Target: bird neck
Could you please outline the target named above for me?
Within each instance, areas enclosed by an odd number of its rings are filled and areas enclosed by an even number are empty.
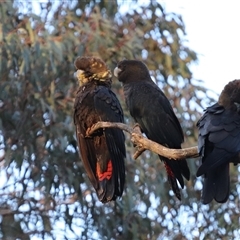
[[[111,79],[94,79],[92,80],[94,84],[99,86],[99,85],[111,88],[111,83],[112,83]]]

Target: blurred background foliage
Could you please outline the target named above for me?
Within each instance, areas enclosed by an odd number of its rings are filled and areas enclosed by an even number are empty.
[[[222,205],[214,203],[204,206],[200,202],[202,184],[200,179],[196,179],[195,174],[199,162],[195,159],[188,160],[191,171],[191,178],[182,192],[182,202],[177,200],[170,189],[163,165],[155,154],[146,151],[137,161],[132,159],[134,149],[127,134],[126,185],[122,199],[103,205],[98,201],[84,170],[77,151],[73,119],[73,103],[78,84],[74,77],[74,61],[77,56],[90,55],[100,56],[107,64],[112,71],[117,62],[125,58],[143,60],[151,70],[151,74],[170,100],[182,125],[185,135],[184,147],[196,146],[197,137],[196,123],[203,112],[203,108],[213,103],[201,81],[193,78],[190,65],[197,63],[197,54],[187,47],[185,27],[181,17],[175,13],[167,13],[162,5],[154,0],[140,7],[136,1],[97,0],[81,1],[50,1],[43,3],[31,1],[9,1],[0,2],[0,130],[0,216],[0,239],[204,239],[231,239],[239,237],[239,199],[238,168],[231,168],[231,189],[230,200]],[[117,93],[125,112],[125,123],[134,125],[125,106],[121,85],[113,78],[113,90]]]

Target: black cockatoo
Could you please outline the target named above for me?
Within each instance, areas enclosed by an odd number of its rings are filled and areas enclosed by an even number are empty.
[[[240,144],[240,80],[235,80],[228,83],[224,88],[217,103],[207,108],[204,114],[197,124],[199,131],[198,146],[200,155],[202,160],[202,164],[197,171],[197,176],[204,175],[204,181],[202,193],[202,200],[204,204],[207,204],[214,199],[219,203],[223,203],[227,201],[229,196],[229,186],[230,182],[229,177],[229,162],[237,163],[239,162]]]
[[[145,133],[148,138],[158,143],[170,148],[180,149],[184,138],[181,126],[168,100],[164,94],[156,84],[152,80],[148,69],[143,62],[136,60],[124,60],[119,63],[113,72],[120,82],[122,82],[126,103],[131,115],[140,126],[141,130]],[[164,162],[170,184],[171,184],[172,188],[178,199],[181,199],[181,194],[177,183],[177,179],[183,189],[184,186],[184,181],[182,175],[189,181],[190,173],[186,160],[184,159],[177,161],[168,159],[162,156],[158,156]]]
[[[104,203],[110,201],[122,196],[125,179],[125,170],[124,159],[126,154],[125,147],[125,138],[121,129],[109,128],[97,130],[92,136],[87,137],[86,131],[99,121],[120,122],[124,122],[122,108],[116,96],[111,90],[112,76],[106,65],[101,59],[93,57],[78,57],[75,62],[75,67],[78,69],[76,74],[80,85],[75,99],[74,110],[74,122],[76,126],[76,132],[80,153],[84,167],[91,182],[97,193],[99,200]]]

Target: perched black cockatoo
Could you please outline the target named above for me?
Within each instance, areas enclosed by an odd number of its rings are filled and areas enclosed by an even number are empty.
[[[141,130],[145,133],[148,138],[158,143],[170,148],[180,149],[184,138],[180,124],[174,113],[169,101],[160,89],[152,80],[148,69],[143,62],[136,60],[124,60],[119,62],[113,73],[123,85],[123,87],[126,103],[131,115],[140,126]],[[177,181],[178,180],[182,188],[184,187],[184,181],[182,175],[189,181],[190,173],[186,160],[184,159],[177,161],[168,159],[162,156],[158,156],[164,162],[169,181],[172,187],[172,188],[178,199],[181,199],[181,196]]]
[[[237,163],[239,162],[240,144],[240,80],[235,80],[228,83],[224,88],[217,103],[207,108],[204,114],[197,124],[199,131],[198,145],[199,153],[202,159],[202,163],[197,172],[197,176],[204,175],[204,181],[202,193],[202,199],[204,204],[207,204],[214,199],[219,203],[223,203],[227,201],[229,196],[229,186],[230,182],[229,177],[229,162]]]
[[[125,170],[124,159],[126,154],[125,147],[125,137],[121,129],[113,128],[109,128],[97,130],[92,136],[88,137],[86,131],[99,121],[118,122],[123,122],[123,112],[120,104],[116,96],[111,90],[112,76],[106,65],[101,59],[93,57],[78,57],[75,62],[75,67],[78,69],[76,74],[80,85],[75,99],[74,110],[74,122],[76,126],[76,132],[80,153],[84,167],[91,182],[97,193],[99,200],[104,203],[110,201],[122,196],[125,179]]]

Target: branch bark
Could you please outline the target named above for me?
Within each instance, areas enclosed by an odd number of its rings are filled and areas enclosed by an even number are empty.
[[[173,160],[178,160],[186,158],[195,158],[199,157],[198,150],[197,146],[188,148],[180,149],[171,149],[164,146],[146,138],[142,134],[139,127],[136,127],[132,128],[126,125],[127,124],[112,122],[99,122],[97,123],[87,130],[87,136],[91,136],[95,131],[101,128],[118,128],[129,133],[131,136],[131,140],[137,149],[133,157],[136,159],[146,150],[149,150],[157,154]]]

